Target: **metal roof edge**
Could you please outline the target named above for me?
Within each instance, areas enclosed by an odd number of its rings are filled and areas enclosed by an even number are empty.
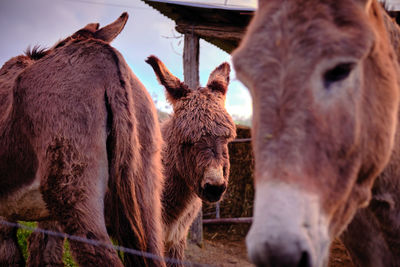
[[[247,7],[239,6],[234,6],[232,5],[228,6],[221,4],[208,4],[197,2],[186,2],[182,1],[166,0],[148,0],[146,1],[170,4],[185,6],[189,6],[198,8],[215,9],[220,9],[234,11],[239,11],[252,12],[256,11],[256,8]]]

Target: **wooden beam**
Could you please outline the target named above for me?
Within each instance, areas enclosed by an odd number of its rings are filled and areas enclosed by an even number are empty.
[[[246,27],[223,26],[219,25],[197,25],[187,24],[183,22],[178,22],[176,28],[177,31],[183,34],[189,33],[193,33],[201,38],[215,38],[225,40],[230,40],[239,41],[243,38],[246,28]]]
[[[250,138],[237,138],[231,141],[229,142],[232,143],[249,143],[253,140]]]
[[[184,39],[183,63],[184,73],[184,82],[191,88],[196,90],[199,85],[199,37],[192,32],[185,34]],[[203,242],[203,234],[202,213],[201,208],[197,217],[191,226],[189,236],[189,241],[193,242],[201,247]]]
[[[209,219],[205,219],[203,220],[203,224],[242,224],[240,223],[251,224],[252,222],[252,218],[250,217],[244,217],[240,218],[223,218]]]

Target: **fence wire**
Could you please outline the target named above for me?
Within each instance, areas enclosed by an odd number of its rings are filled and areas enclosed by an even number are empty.
[[[161,257],[157,255],[147,252],[124,247],[103,242],[89,239],[78,236],[70,235],[65,233],[52,231],[35,227],[27,226],[19,223],[11,222],[0,219],[0,225],[22,229],[34,232],[37,232],[52,236],[63,238],[67,238],[70,240],[76,241],[89,244],[95,246],[100,246],[114,249],[121,252],[143,257],[154,260],[163,261],[168,263],[177,264],[183,264],[184,266],[199,267],[213,267],[213,265],[202,264],[186,261],[182,261],[177,259],[165,257]]]

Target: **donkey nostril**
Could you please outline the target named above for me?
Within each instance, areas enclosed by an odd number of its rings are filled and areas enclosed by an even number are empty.
[[[214,185],[207,183],[206,183],[204,187],[204,194],[207,200],[212,202],[217,201],[218,201],[226,189],[226,185]]]
[[[311,266],[309,253],[305,251],[304,251],[301,256],[300,260],[298,264],[298,267],[309,267]]]
[[[215,195],[219,195],[223,193],[225,191],[226,187],[225,185],[217,185],[219,186],[208,184],[210,183],[206,183],[205,186],[205,190],[209,192],[211,194]]]

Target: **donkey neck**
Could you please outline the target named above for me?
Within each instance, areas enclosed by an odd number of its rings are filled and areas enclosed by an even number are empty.
[[[384,238],[388,244],[396,243],[400,238],[400,223],[395,214],[398,214],[398,203],[400,203],[400,196],[398,193],[400,189],[400,109],[399,107],[398,116],[398,120],[392,154],[388,163],[383,171],[374,182],[372,193],[372,198],[369,208],[375,213],[375,217],[380,223],[384,229],[386,229]],[[400,28],[386,13],[384,15],[385,26],[388,32],[389,37],[400,66]],[[400,247],[392,245],[390,249],[392,250],[392,255],[400,255]],[[376,242],[375,246],[379,249],[382,245]],[[400,68],[398,68],[398,77],[400,77]]]
[[[398,77],[400,77],[400,27],[388,14],[384,12],[383,18],[384,18],[385,27],[388,33],[390,42],[391,42],[396,58],[397,56],[398,68]],[[390,169],[391,171],[395,170],[400,178],[400,168],[395,168],[390,165],[394,164],[396,166],[400,165],[397,163],[400,158],[400,107],[397,115],[398,119],[397,127],[395,137],[393,150],[391,158],[387,168],[385,168],[384,172]],[[400,80],[397,82],[400,83]]]

